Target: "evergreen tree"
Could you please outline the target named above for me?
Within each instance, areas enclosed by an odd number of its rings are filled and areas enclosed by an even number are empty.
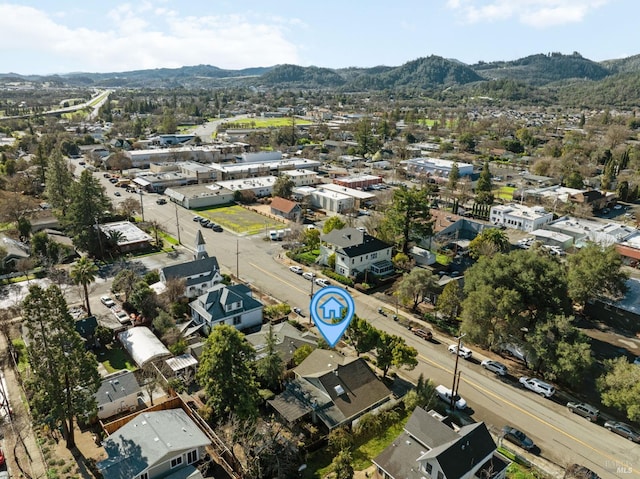
[[[452,166],[451,170],[448,176],[448,181],[447,186],[451,192],[455,192],[457,185],[458,182],[460,178],[459,168],[457,162],[454,162]]]
[[[391,207],[387,209],[385,217],[383,221],[383,230],[387,230],[391,237],[399,243],[400,249],[403,253],[407,253],[411,241],[419,241],[431,235],[433,230],[433,222],[430,212],[430,197],[432,190],[427,187],[419,189],[415,188],[410,189],[403,185],[394,191],[393,201]]]
[[[39,422],[53,428],[61,426],[68,449],[75,447],[74,420],[79,417],[86,418],[96,413],[96,401],[94,396],[100,385],[100,377],[95,356],[90,352],[86,351],[84,342],[75,329],[75,322],[68,310],[68,306],[60,289],[54,285],[45,290],[36,285],[32,285],[23,303],[22,317],[29,343],[27,347],[30,369],[26,385],[34,418]]]
[[[282,359],[276,349],[276,339],[272,324],[270,324],[266,340],[265,356],[256,362],[256,375],[263,385],[273,391],[279,391],[284,373],[284,364]]]
[[[73,182],[73,178],[66,162],[59,151],[55,150],[48,162],[48,166],[46,170],[45,193],[50,204],[55,208],[61,211],[61,214],[64,216],[69,203],[71,187]]]
[[[493,203],[494,198],[492,193],[492,189],[491,174],[489,167],[489,162],[485,161],[481,172],[476,185],[476,201],[481,204],[489,205]]]
[[[86,256],[83,256],[71,267],[70,276],[74,283],[82,286],[83,290],[87,315],[91,317],[91,313],[88,290],[88,285],[95,281],[96,275],[98,271],[98,268],[95,263]]]

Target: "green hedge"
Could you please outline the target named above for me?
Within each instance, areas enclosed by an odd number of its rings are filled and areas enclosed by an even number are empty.
[[[329,269],[324,269],[323,268],[322,273],[328,277],[345,285],[349,286],[353,286],[354,284],[353,280],[337,273]]]

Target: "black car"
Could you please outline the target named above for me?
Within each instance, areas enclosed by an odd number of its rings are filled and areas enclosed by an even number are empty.
[[[503,427],[503,438],[517,445],[523,449],[528,450],[534,449],[535,445],[533,441],[521,431],[510,426],[507,425]]]
[[[163,205],[167,203],[166,199],[162,198],[160,198],[156,200],[156,203],[159,205]]]
[[[217,224],[215,224],[211,226],[211,229],[216,232],[223,232],[223,228],[219,225]]]

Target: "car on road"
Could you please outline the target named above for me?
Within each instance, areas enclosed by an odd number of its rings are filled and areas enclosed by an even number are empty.
[[[297,274],[301,274],[303,273],[303,269],[301,267],[293,265],[295,266],[289,266],[290,271],[291,271]]]
[[[534,442],[524,433],[521,431],[508,425],[505,425],[502,430],[503,438],[513,443],[526,450],[532,450],[535,446]]]
[[[623,205],[617,204],[613,206],[613,209],[616,210],[620,210],[624,207],[621,206]]]
[[[113,178],[113,177],[109,179],[109,182],[113,184],[117,183],[118,181],[118,179],[117,178]]]
[[[304,314],[300,308],[294,306],[293,311],[300,316],[304,317]]]
[[[500,376],[506,376],[508,371],[507,367],[503,364],[497,361],[486,359],[481,362],[481,366],[486,369]]]
[[[438,385],[435,389],[436,394],[440,399],[448,404],[451,404],[452,397],[452,393],[450,389],[443,385]],[[467,408],[467,402],[463,398],[456,394],[455,401],[455,409],[463,410]]]
[[[625,423],[616,421],[606,421],[604,427],[610,431],[611,431],[636,443],[640,443],[640,433],[634,429],[629,425]]]
[[[448,347],[448,351],[453,354],[457,352],[459,356],[464,358],[465,359],[470,359],[472,356],[472,351],[468,348],[461,344],[459,349],[457,344],[452,344]]]
[[[433,335],[431,331],[419,328],[410,328],[411,332],[417,336],[424,339],[429,341],[433,339]]]
[[[117,305],[116,304],[114,300],[108,296],[102,296],[100,299],[101,303],[107,307],[110,308],[111,308]]]
[[[218,232],[223,232],[223,228],[218,224],[213,223],[215,224],[210,225],[210,227],[213,231]]]
[[[195,222],[198,222],[202,220],[203,218],[200,216],[194,216],[192,220]]]
[[[118,191],[117,191],[113,194],[117,197],[120,197],[121,195],[122,194]]]
[[[205,227],[209,227],[207,226],[212,222],[208,219],[204,218],[203,217],[200,221],[201,226]]]
[[[568,410],[587,419],[592,422],[596,422],[599,417],[599,410],[596,408],[586,403],[578,402],[567,402],[566,406]]]
[[[305,272],[301,275],[306,279],[311,281],[315,278],[315,274],[311,272]]]
[[[519,382],[522,386],[532,391],[537,393],[546,398],[549,398],[555,394],[555,388],[549,384],[541,380],[534,378],[524,377],[520,377]]]
[[[166,199],[162,198],[160,198],[156,200],[156,203],[159,205],[163,205],[167,203]]]
[[[566,470],[564,475],[564,479],[601,479],[596,473],[584,466],[577,464],[571,464]]]
[[[323,278],[318,278],[315,280],[315,284],[321,287],[325,287],[330,286],[330,282],[327,280]]]

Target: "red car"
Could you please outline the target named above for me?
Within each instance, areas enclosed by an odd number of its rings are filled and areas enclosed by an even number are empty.
[[[5,457],[4,453],[2,449],[0,449],[0,466],[3,466],[5,463]]]

